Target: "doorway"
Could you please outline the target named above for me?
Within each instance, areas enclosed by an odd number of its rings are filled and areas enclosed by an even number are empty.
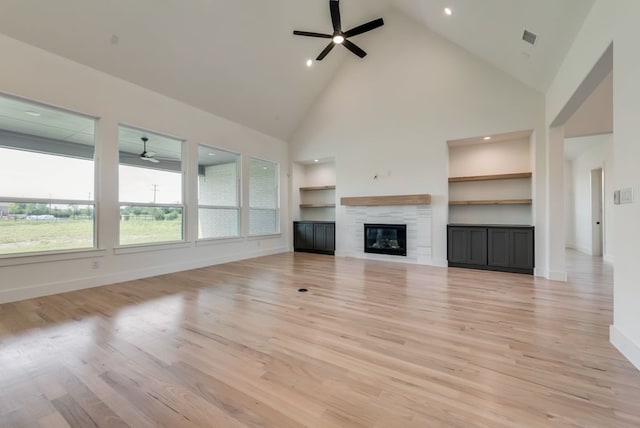
[[[603,257],[604,237],[603,199],[604,179],[603,168],[596,168],[591,171],[590,183],[591,191],[591,229],[592,255],[598,257]]]

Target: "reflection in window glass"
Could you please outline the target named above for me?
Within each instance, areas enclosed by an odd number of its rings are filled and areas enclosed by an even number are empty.
[[[249,235],[258,235],[276,233],[279,231],[278,186],[278,164],[272,162],[251,158],[249,166]]]
[[[238,175],[240,155],[201,145],[198,149],[199,160],[198,167],[198,178],[199,230],[198,235],[199,239],[231,237],[239,235],[239,186]]]

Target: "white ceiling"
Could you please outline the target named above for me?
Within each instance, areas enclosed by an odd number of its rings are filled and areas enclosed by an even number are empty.
[[[541,92],[545,93],[595,0],[394,0],[395,5],[407,14],[443,36]],[[521,40],[525,29],[538,35],[535,47]],[[445,5],[453,9],[453,16],[446,18],[443,12]]]
[[[315,58],[326,44],[326,40],[292,36],[293,29],[328,33],[331,28],[328,0],[237,0],[224,2],[207,0],[120,0],[98,1],[76,0],[2,0],[0,31],[10,36],[127,80],[279,138],[288,139],[318,95],[327,85],[343,60],[358,61],[366,68],[368,59],[361,60],[343,49],[334,49],[324,61],[307,68],[304,64],[308,58]],[[340,2],[344,30],[385,15],[391,7],[397,7],[423,24],[531,86],[542,91],[546,89],[594,0],[344,0]],[[520,38],[525,27],[539,35],[537,47],[528,47]],[[353,40],[372,56],[376,54],[368,44],[369,36],[364,33]],[[453,16],[447,17],[441,12],[446,4],[454,10]]]

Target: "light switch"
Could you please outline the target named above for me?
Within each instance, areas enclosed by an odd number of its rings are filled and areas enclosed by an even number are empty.
[[[620,189],[620,203],[623,204],[629,204],[633,203],[633,189],[631,188]]]

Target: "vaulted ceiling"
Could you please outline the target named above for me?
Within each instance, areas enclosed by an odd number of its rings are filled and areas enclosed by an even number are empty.
[[[279,138],[288,139],[318,95],[329,83],[343,61],[360,61],[365,68],[368,59],[361,60],[343,49],[335,49],[325,60],[306,67],[307,59],[316,57],[326,44],[325,40],[292,36],[293,29],[330,33],[331,25],[327,0],[241,0],[227,1],[205,0],[121,0],[99,1],[75,0],[3,0],[0,18],[0,32],[26,42]],[[424,25],[539,91],[546,90],[594,0],[342,0],[340,4],[345,30],[398,9]],[[352,39],[371,55],[376,55],[369,33]],[[520,39],[525,28],[539,35],[536,45],[531,47]],[[442,13],[445,5],[454,11],[451,17]],[[427,51],[415,55],[428,55]]]

